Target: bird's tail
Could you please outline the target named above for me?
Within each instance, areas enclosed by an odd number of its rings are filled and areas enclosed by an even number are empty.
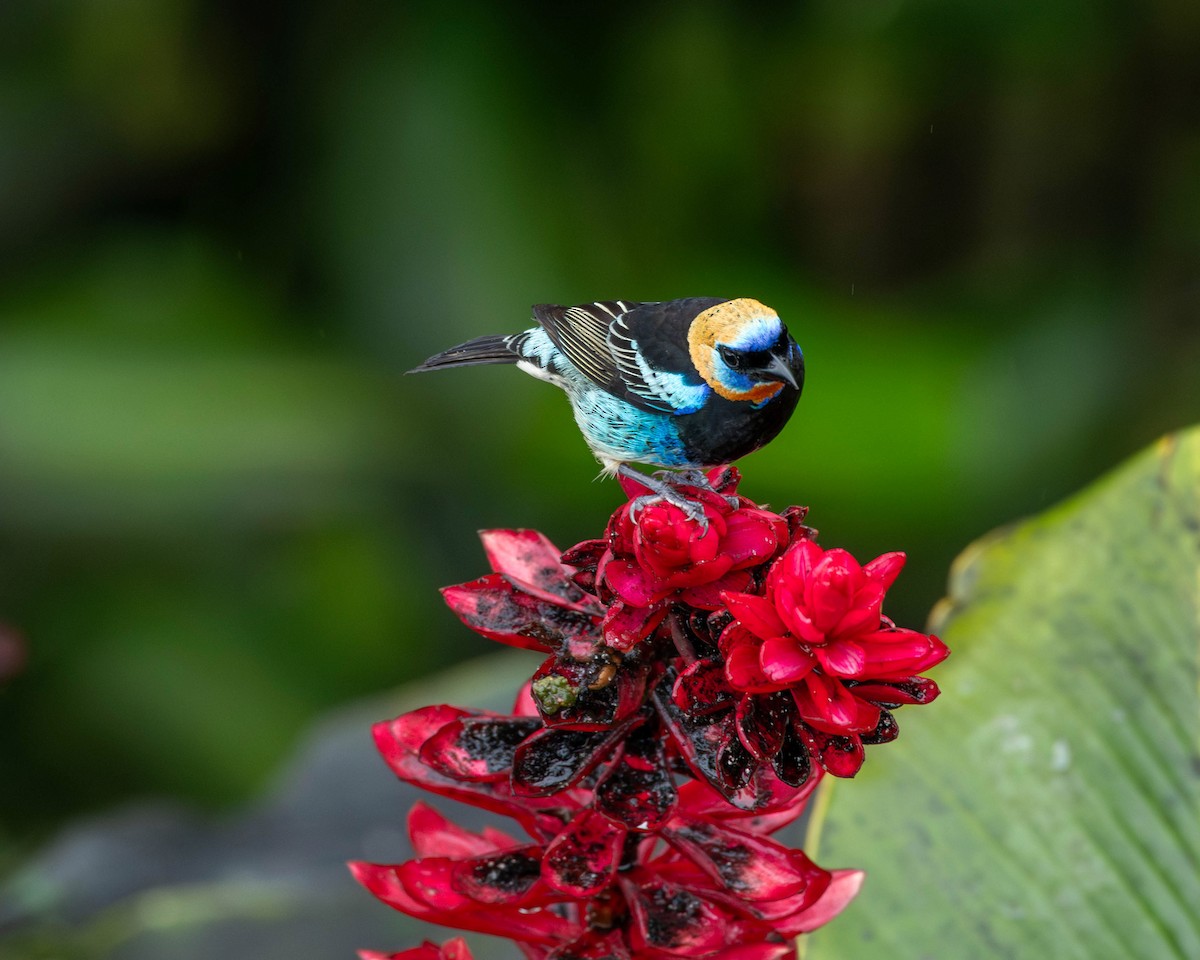
[[[408,372],[412,373],[429,371],[448,367],[508,363],[516,363],[522,359],[516,348],[516,336],[490,335],[474,339],[436,354]]]

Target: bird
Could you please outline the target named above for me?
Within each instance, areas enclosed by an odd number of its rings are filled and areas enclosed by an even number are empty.
[[[792,415],[804,386],[804,355],[774,310],[751,298],[692,297],[665,301],[606,300],[576,305],[535,304],[532,308],[533,327],[515,334],[481,336],[431,356],[409,373],[486,364],[513,364],[529,375],[559,387],[566,393],[583,437],[605,474],[630,476],[673,503],[671,474],[657,475],[658,483],[630,467],[635,463],[677,472],[693,483],[703,470],[731,463],[772,441]]]

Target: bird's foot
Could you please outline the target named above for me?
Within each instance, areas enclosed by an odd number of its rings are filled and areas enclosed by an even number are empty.
[[[667,485],[679,486],[683,485],[692,486],[711,491],[715,490],[705,471],[699,468],[687,468],[679,470],[659,470],[652,475]]]
[[[630,515],[635,522],[640,511],[654,502],[665,501],[679,508],[687,517],[700,525],[703,532],[708,532],[708,518],[701,504],[680,492],[678,485],[701,486],[682,473],[671,471],[661,471],[652,476],[648,476],[623,463],[618,468],[618,472],[644,486],[654,492],[634,498],[630,504]],[[705,477],[703,485],[705,489],[712,490]],[[686,473],[699,473],[699,471],[687,471]]]
[[[668,486],[692,486],[721,495],[731,508],[737,509],[740,505],[740,498],[735,495],[723,495],[710,478],[707,471],[701,468],[687,468],[679,470],[662,470],[654,472],[654,476]]]

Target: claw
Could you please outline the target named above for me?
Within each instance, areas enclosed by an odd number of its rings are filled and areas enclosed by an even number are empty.
[[[697,503],[684,497],[668,487],[660,493],[647,494],[636,498],[630,503],[630,517],[636,521],[638,513],[647,506],[656,502],[665,501],[678,507],[689,519],[698,523],[704,533],[708,530],[708,519],[702,507]]]
[[[688,471],[677,473],[670,471],[661,471],[652,476],[645,475],[622,463],[617,471],[634,480],[653,491],[653,493],[640,496],[630,502],[630,518],[636,521],[638,513],[652,502],[665,501],[677,507],[691,520],[699,524],[702,532],[706,533],[709,525],[707,516],[701,504],[681,494],[673,484],[681,482],[693,486],[689,474],[698,471]],[[705,477],[704,487],[711,489]]]

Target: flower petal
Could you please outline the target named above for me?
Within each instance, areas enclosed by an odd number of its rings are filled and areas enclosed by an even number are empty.
[[[819,899],[788,925],[784,935],[791,937],[810,932],[827,923],[840,914],[857,895],[865,878],[865,873],[860,870],[844,870],[833,870],[830,884]]]
[[[602,623],[602,635],[606,645],[622,653],[627,652],[647,637],[655,630],[667,613],[667,606],[660,604],[645,607],[618,601],[612,604]]]
[[[560,561],[560,551],[540,532],[532,530],[503,530],[481,530],[480,537],[492,570],[530,587],[535,591],[574,605],[580,604],[585,598],[583,591],[570,579],[570,570]]]
[[[762,510],[750,509],[735,510],[728,516],[726,533],[721,545],[722,552],[733,560],[733,567],[738,568],[752,565],[769,559],[775,552],[786,535],[786,522],[779,516]]]
[[[760,665],[759,647],[749,644],[738,644],[727,652],[725,667],[725,675],[729,682],[736,690],[746,692],[768,692],[779,689],[779,685],[767,678]]]
[[[730,571],[733,561],[729,556],[718,555],[708,559],[700,559],[687,565],[676,568],[660,575],[660,583],[670,591],[696,587],[717,581]]]
[[[759,651],[759,662],[763,675],[770,681],[778,685],[791,685],[799,682],[813,669],[816,660],[790,637],[766,639]]]
[[[828,873],[817,866],[801,851],[790,849],[768,838],[702,821],[688,821],[675,818],[662,833],[664,837],[731,893],[749,901],[772,901],[795,896],[818,883],[823,891]]]
[[[818,778],[811,775],[813,770],[807,742],[792,729],[787,732],[779,750],[772,759],[772,768],[777,776],[783,783],[796,787],[814,785]]]
[[[807,581],[805,593],[806,613],[818,629],[827,634],[833,631],[854,604],[854,597],[864,582],[861,567],[851,554],[839,547],[828,551],[815,567]]]
[[[418,801],[409,812],[407,825],[409,837],[418,857],[435,856],[463,858],[480,856],[523,845],[512,838],[492,828],[488,828],[484,834],[475,834],[448,820],[427,804]]]
[[[866,679],[902,679],[919,673],[939,663],[949,655],[949,649],[936,637],[903,628],[892,628],[861,635],[855,638],[863,652],[863,661],[858,672],[840,674],[844,676]]]
[[[884,554],[867,563],[863,568],[863,572],[869,579],[879,583],[884,591],[891,587],[901,571],[906,561],[906,554],[898,551]]]
[[[854,685],[853,690],[856,696],[887,708],[891,708],[907,704],[926,704],[936,699],[940,692],[937,684],[931,679],[924,677],[911,677],[904,680],[892,681],[866,681]]]
[[[632,914],[630,937],[635,953],[647,949],[689,957],[703,957],[727,945],[727,932],[731,932],[729,918],[714,904],[682,886],[655,880],[638,885],[629,880],[623,880],[621,886]]]
[[[633,830],[644,831],[656,830],[674,808],[677,798],[675,785],[667,766],[667,757],[660,729],[657,724],[647,724],[635,731],[626,742],[620,758],[598,780],[595,790],[595,808],[615,821]]]
[[[540,883],[541,848],[533,844],[523,847],[472,858],[459,859],[432,857],[410,861],[398,867],[397,874],[409,893],[436,909],[455,909],[465,898],[479,905],[512,905],[527,906],[547,901],[547,892]]]
[[[881,707],[879,720],[873,732],[861,734],[860,739],[864,745],[872,745],[890,742],[896,739],[899,734],[899,728],[893,714],[887,709]]]
[[[807,731],[810,751],[828,773],[841,778],[854,777],[862,765],[865,755],[860,737],[856,734],[844,735],[834,735],[811,729]]]
[[[612,557],[604,567],[604,579],[606,583],[622,601],[629,605],[639,607],[647,607],[666,597],[671,591],[670,587],[664,586],[660,580],[640,567],[636,562],[618,557]]]
[[[812,727],[831,734],[848,734],[868,732],[874,729],[878,721],[878,707],[859,699],[842,683],[813,670],[804,677],[803,682],[792,689],[801,718]]]
[[[615,744],[629,732],[630,724],[626,723],[593,733],[560,728],[545,728],[527,738],[515,752],[512,769],[512,787],[517,796],[540,797],[552,795],[573,785],[597,765],[609,757]]]
[[[358,951],[359,960],[474,960],[465,941],[461,938],[452,938],[439,946],[429,941],[424,941],[422,945],[395,953],[386,954],[378,951],[364,950]]]
[[[723,597],[727,592],[741,593],[752,586],[753,578],[750,570],[732,569],[713,581],[689,587],[680,591],[679,599],[684,603],[704,611],[716,612],[724,608]]]
[[[612,883],[624,845],[627,831],[599,813],[591,810],[584,810],[547,846],[542,862],[542,876],[548,885],[573,898],[585,899],[599,893]]]
[[[690,716],[698,716],[725,710],[734,704],[737,697],[726,681],[723,665],[718,658],[707,658],[695,661],[679,674],[672,692],[672,699],[678,707]]]
[[[778,614],[774,605],[765,597],[742,593],[725,593],[722,598],[730,612],[744,627],[763,640],[785,636],[789,630]]]
[[[537,718],[481,717],[461,717],[443,726],[423,743],[417,755],[422,763],[453,779],[482,782],[504,780],[508,778],[516,750],[525,739],[543,726]]]
[[[738,738],[754,758],[761,762],[768,762],[778,753],[790,724],[791,717],[795,710],[794,700],[784,690],[773,694],[744,696],[739,700],[735,713],[735,722]]]
[[[522,648],[551,652],[557,642],[583,635],[591,635],[597,632],[597,617],[557,598],[540,597],[525,591],[502,575],[493,573],[477,580],[443,589],[442,594],[447,604],[468,627],[487,638]]]
[[[813,648],[813,654],[824,672],[830,676],[856,678],[862,676],[867,662],[867,654],[863,644],[850,639],[834,639],[827,645]]]

